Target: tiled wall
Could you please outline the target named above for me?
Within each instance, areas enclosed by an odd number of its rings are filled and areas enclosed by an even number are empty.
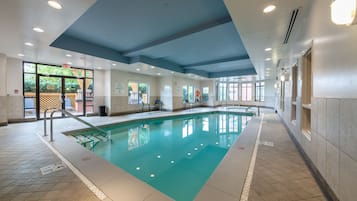
[[[19,120],[23,119],[24,116],[23,96],[7,96],[7,107],[12,109],[8,109],[7,112],[7,117],[9,121],[14,120]]]
[[[291,98],[285,98],[285,108],[284,112],[279,109],[279,112],[297,140],[300,144],[315,166],[337,196],[342,201],[355,201],[357,197],[357,193],[356,189],[357,183],[357,133],[355,132],[357,129],[357,99],[316,98],[312,98],[311,119],[311,141],[306,138],[300,131],[300,124],[301,102],[299,98],[297,101],[297,117],[296,126],[292,123],[290,118],[291,110]]]
[[[0,126],[2,125],[6,125],[8,121],[7,114],[7,97],[5,96],[0,96]]]

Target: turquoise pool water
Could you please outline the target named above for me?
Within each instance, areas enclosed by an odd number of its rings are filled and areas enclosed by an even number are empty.
[[[94,153],[126,171],[157,189],[165,194],[178,201],[186,201],[193,200],[225,155],[230,147],[236,140],[251,117],[233,113],[225,113],[217,112],[213,113],[200,114],[159,119],[144,120],[132,123],[127,123],[106,127],[105,130],[111,130],[111,141],[100,141],[96,140],[95,146],[91,147]],[[84,136],[91,137],[96,134],[92,130],[74,135],[80,138]]]

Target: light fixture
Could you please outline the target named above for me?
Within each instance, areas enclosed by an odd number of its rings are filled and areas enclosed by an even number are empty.
[[[139,67],[138,69],[137,67],[136,71],[140,71]]]
[[[102,69],[102,67],[98,67],[95,69],[100,70]]]
[[[264,60],[269,61],[271,60],[271,58],[267,58]]]
[[[72,65],[72,62],[67,62],[68,65]]]
[[[285,81],[285,75],[281,75],[280,79],[281,81]]]
[[[33,47],[34,45],[35,44],[28,42],[23,43],[27,46]]]
[[[157,73],[158,76],[162,75],[160,74],[162,73]]]
[[[34,26],[33,31],[40,33],[43,33],[45,31],[41,28],[39,27],[35,27]]]
[[[263,12],[265,13],[269,13],[275,10],[276,8],[276,6],[274,5],[268,5],[268,6],[264,8]]]
[[[24,57],[25,55],[21,53],[17,54],[19,57]]]
[[[332,2],[331,7],[331,18],[332,22],[338,25],[351,25],[357,23],[356,15],[357,5],[356,0],[336,0]]]
[[[278,84],[276,82],[274,85],[275,90],[276,89],[278,88]]]
[[[156,67],[152,66],[150,67],[153,69]]]
[[[67,54],[64,56],[68,57],[72,57],[72,55],[71,54]]]
[[[271,48],[265,48],[265,51],[271,51],[273,49]]]
[[[112,66],[116,66],[117,64],[116,63],[112,63]]]
[[[63,8],[61,4],[56,0],[49,0],[48,3],[48,5],[52,7],[53,8],[58,9],[58,10]]]

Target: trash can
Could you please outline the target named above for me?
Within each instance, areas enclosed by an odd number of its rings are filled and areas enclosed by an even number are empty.
[[[106,111],[104,110],[106,110],[105,106],[101,105],[103,106],[99,106],[98,108],[99,114],[99,116],[107,116]]]

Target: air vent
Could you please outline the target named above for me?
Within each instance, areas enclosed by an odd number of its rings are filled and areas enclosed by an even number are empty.
[[[294,9],[291,14],[289,25],[285,35],[285,38],[283,44],[287,44],[289,40],[291,33],[297,17],[299,13],[300,9],[301,8],[296,8],[298,9]]]

